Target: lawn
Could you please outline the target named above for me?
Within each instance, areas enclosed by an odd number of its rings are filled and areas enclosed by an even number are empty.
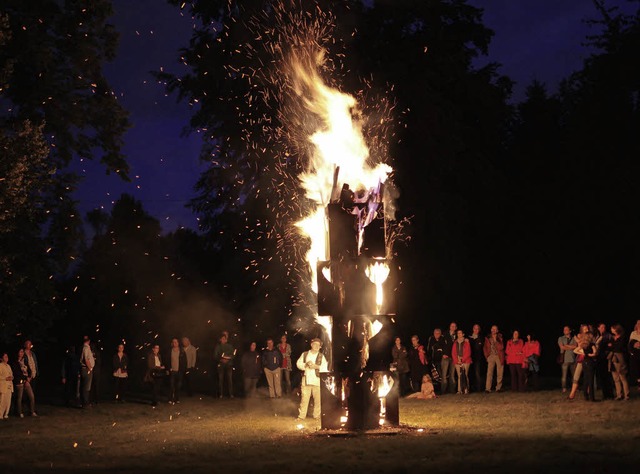
[[[333,474],[345,472],[415,472],[565,472],[637,472],[640,465],[640,397],[635,393],[630,401],[590,403],[577,398],[571,402],[558,390],[527,393],[472,394],[467,396],[449,395],[433,400],[402,400],[400,407],[401,429],[370,433],[338,433],[321,430],[319,423],[309,419],[301,429],[294,420],[297,404],[295,399],[220,400],[207,396],[187,398],[175,407],[165,403],[154,409],[141,400],[123,404],[103,403],[87,410],[40,404],[38,418],[11,418],[0,422],[0,473],[57,472],[151,472],[270,473],[295,472]]]

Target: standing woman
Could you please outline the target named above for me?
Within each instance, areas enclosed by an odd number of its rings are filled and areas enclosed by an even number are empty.
[[[539,390],[539,382],[538,378],[540,365],[539,364],[539,360],[541,353],[541,347],[539,342],[533,333],[530,332],[527,336],[527,340],[524,345],[524,356],[525,360],[523,365],[525,369],[525,373],[527,374],[525,386],[527,386],[531,381],[532,390]]]
[[[523,367],[524,359],[524,342],[519,337],[519,330],[514,330],[512,334],[512,339],[507,342],[505,353],[510,372],[511,382],[511,391],[513,392],[520,391],[521,392],[525,390],[525,372]]]
[[[468,374],[470,365],[472,361],[471,352],[471,346],[469,340],[464,337],[464,332],[459,329],[456,332],[456,338],[453,342],[452,349],[452,360],[455,365],[455,369],[458,377],[457,392],[459,394],[463,393],[468,395],[469,391],[469,378]]]
[[[640,389],[640,320],[637,320],[629,339],[628,347],[630,367],[630,372],[631,380],[635,382],[639,391]]]
[[[576,348],[572,351],[576,354],[575,363],[575,367],[573,373],[572,387],[568,398],[573,401],[579,385],[580,378],[582,375],[584,355],[584,351],[580,344],[588,331],[589,331],[588,326],[583,323],[580,327],[579,333],[575,336]]]
[[[595,401],[595,371],[596,365],[597,349],[594,336],[591,332],[587,332],[581,337],[580,346],[583,351],[582,371],[583,373],[583,388],[585,400],[590,401]]]
[[[626,345],[624,339],[624,328],[619,324],[611,326],[611,332],[613,335],[613,340],[611,350],[611,362],[610,367],[616,390],[616,400],[629,400],[629,387],[627,378],[628,368],[625,355]]]
[[[31,370],[25,357],[25,351],[21,348],[18,352],[18,357],[12,367],[14,378],[14,389],[16,393],[17,411],[19,417],[24,418],[24,415],[22,409],[22,401],[25,391],[29,399],[31,414],[34,418],[37,414],[35,411],[35,399],[31,384]]]
[[[126,386],[128,379],[128,368],[129,362],[127,354],[124,351],[124,345],[122,343],[118,345],[116,354],[113,357],[113,374],[115,386],[115,401],[118,403],[124,403],[124,395],[126,391]]]
[[[13,384],[13,372],[8,362],[9,358],[7,353],[3,353],[0,362],[0,419],[7,419],[11,405],[11,400],[14,389]]]
[[[406,348],[402,343],[400,337],[396,337],[394,343],[392,350],[392,362],[395,366],[399,377],[400,387],[400,395],[403,396],[410,392],[411,392],[409,381],[409,374],[410,370],[408,358],[408,353]]]
[[[286,335],[282,335],[278,347],[278,349],[282,355],[281,379],[284,383],[283,390],[285,394],[291,394],[291,381],[292,361],[291,357],[292,351],[290,344],[288,344]]]

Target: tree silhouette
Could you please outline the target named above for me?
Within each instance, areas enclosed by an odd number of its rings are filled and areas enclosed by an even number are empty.
[[[54,312],[47,309],[53,300],[50,287],[54,276],[65,272],[80,252],[83,236],[80,218],[71,197],[78,179],[67,167],[74,158],[99,159],[108,172],[114,172],[127,179],[128,167],[121,152],[122,136],[128,126],[127,115],[116,99],[102,73],[102,62],[113,59],[118,37],[108,21],[112,13],[110,0],[97,0],[88,8],[80,2],[47,0],[35,2],[8,0],[0,6],[0,100],[3,106],[0,116],[0,137],[5,151],[0,156],[0,181],[8,187],[0,196],[3,229],[13,229],[12,234],[3,233],[0,261],[7,262],[13,258],[7,252],[12,249],[33,264],[14,265],[9,274],[3,264],[0,291],[3,295],[3,338],[14,338],[23,332],[14,322],[36,317],[37,323],[25,323],[25,328],[38,328],[39,333],[45,334]],[[29,305],[40,307],[38,311],[24,311],[23,293],[16,291],[12,281],[26,281],[43,291],[34,291],[28,299]]]

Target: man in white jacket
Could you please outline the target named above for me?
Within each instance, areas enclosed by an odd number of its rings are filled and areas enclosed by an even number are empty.
[[[328,372],[328,364],[326,359],[320,351],[322,344],[321,339],[315,338],[311,340],[311,350],[303,352],[297,361],[297,366],[299,370],[304,371],[301,387],[301,399],[297,421],[302,421],[306,418],[308,407],[311,397],[313,397],[314,406],[313,413],[314,419],[319,420],[321,413],[320,388],[320,373],[324,372]]]

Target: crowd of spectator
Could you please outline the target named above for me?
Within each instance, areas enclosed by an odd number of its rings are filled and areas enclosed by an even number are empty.
[[[426,399],[454,393],[466,395],[472,392],[502,392],[507,375],[512,393],[538,390],[542,345],[534,333],[515,330],[506,339],[495,324],[485,334],[477,323],[468,335],[452,321],[446,331],[436,327],[424,345],[417,334],[412,336],[410,345],[404,346],[401,337],[396,337],[390,351],[391,361],[390,371],[396,376],[401,396]],[[633,387],[640,389],[640,319],[628,336],[620,324],[582,324],[575,334],[569,326],[564,327],[555,347],[547,349],[557,352],[559,380],[558,388],[572,401],[581,388],[586,400],[595,401],[597,389],[601,391],[600,399],[628,400]],[[237,390],[234,378],[242,374],[241,395],[248,398],[257,397],[259,381],[266,380],[265,396],[274,399],[292,395],[294,386],[305,403],[300,409],[300,417],[305,418],[309,401],[314,398],[314,417],[319,416],[319,371],[327,371],[327,362],[320,350],[321,340],[312,339],[312,349],[299,354],[294,364],[293,352],[286,335],[282,335],[278,343],[272,338],[267,339],[263,348],[259,350],[257,341],[251,341],[238,359],[237,349],[229,340],[229,332],[223,331],[215,345],[213,360],[217,383],[214,396],[234,398]],[[172,338],[169,349],[163,351],[158,343],[146,354],[144,374],[135,374],[143,379],[153,408],[165,397],[168,404],[179,404],[182,391],[188,396],[193,396],[193,376],[198,366],[198,350],[187,337]],[[13,405],[17,417],[36,416],[36,396],[40,375],[38,360],[29,339],[14,355],[4,352],[0,361],[0,419],[8,419]],[[87,335],[79,351],[73,346],[68,346],[62,365],[61,382],[65,404],[89,409],[101,399],[101,351]],[[122,403],[127,399],[132,366],[124,342],[115,348],[111,362],[113,402]]]
[[[443,395],[450,393],[465,395],[471,392],[502,392],[507,367],[511,392],[521,392],[539,389],[540,358],[542,349],[541,344],[535,334],[528,332],[524,336],[514,329],[507,340],[496,325],[492,325],[488,333],[483,336],[480,325],[475,324],[468,338],[455,322],[451,322],[446,333],[436,327],[424,346],[418,335],[413,335],[409,346],[403,345],[401,337],[397,337],[391,351],[393,361],[391,369],[397,372],[401,393],[407,395],[423,392],[424,375],[434,387],[434,394]],[[560,368],[560,388],[572,401],[581,385],[586,400],[596,401],[596,387],[602,391],[602,399],[629,400],[630,386],[634,385],[640,389],[640,319],[628,337],[620,323],[607,326],[604,322],[597,325],[582,324],[575,335],[569,326],[563,327],[563,334],[557,339],[557,362]]]

